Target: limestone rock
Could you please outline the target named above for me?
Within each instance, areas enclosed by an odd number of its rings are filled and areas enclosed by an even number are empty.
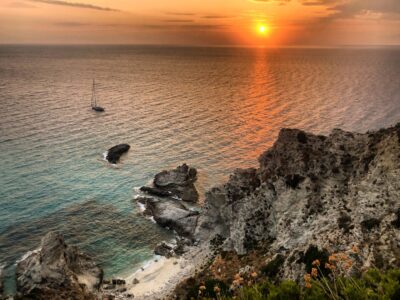
[[[321,136],[308,133],[295,129],[282,129],[274,146],[259,157],[259,169],[236,170],[225,185],[214,188],[207,192],[204,210],[199,218],[194,237],[204,241],[218,237],[224,241],[222,246],[223,250],[233,250],[240,254],[245,254],[250,250],[260,246],[265,247],[267,257],[274,258],[279,253],[279,261],[282,266],[277,272],[282,278],[299,279],[304,273],[309,258],[314,253],[324,254],[350,249],[354,245],[360,249],[357,268],[362,269],[373,265],[384,268],[400,266],[400,221],[400,144],[399,135],[400,123],[394,127],[364,134],[347,132],[335,128],[329,136]]]
[[[189,210],[181,201],[173,199],[158,199],[147,197],[145,203],[146,210],[145,210],[144,214],[153,216],[155,221],[161,226],[166,227],[177,232],[181,236],[190,238],[193,236],[196,225],[199,212]]]
[[[33,299],[95,299],[94,291],[95,293],[102,282],[103,272],[90,257],[80,252],[77,247],[69,246],[65,243],[62,235],[55,232],[50,232],[43,238],[39,249],[29,252],[17,263],[16,270],[17,290],[19,297]]]

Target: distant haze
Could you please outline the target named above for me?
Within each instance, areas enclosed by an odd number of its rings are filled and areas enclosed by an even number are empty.
[[[207,0],[87,0],[0,0],[0,44],[164,44],[187,45],[236,45],[290,46],[395,45],[400,45],[400,0]],[[268,27],[268,34],[260,34],[256,28],[261,25]]]

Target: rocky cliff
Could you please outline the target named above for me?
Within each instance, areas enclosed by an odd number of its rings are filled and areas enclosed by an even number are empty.
[[[277,275],[282,278],[295,279],[302,277],[310,254],[315,253],[321,256],[355,247],[359,250],[357,270],[374,266],[379,268],[400,267],[400,123],[397,126],[363,134],[347,132],[337,129],[328,136],[315,135],[294,129],[282,129],[274,146],[259,157],[259,169],[236,170],[225,185],[213,188],[206,195],[206,204],[203,212],[199,218],[195,236],[201,240],[211,240],[213,244],[221,244],[221,249],[243,254],[261,247],[266,260],[278,261],[280,266]]]
[[[27,253],[17,264],[16,270],[17,290],[17,299],[97,299],[96,293],[102,281],[103,276],[103,272],[91,258],[80,252],[78,248],[66,245],[61,234],[54,232],[50,232],[43,238],[39,249]]]

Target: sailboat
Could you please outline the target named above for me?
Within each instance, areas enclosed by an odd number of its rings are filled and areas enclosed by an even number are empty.
[[[92,110],[96,111],[97,112],[103,112],[105,111],[104,108],[101,107],[97,105],[97,97],[95,91],[95,81],[93,78],[92,95],[91,102],[91,106]]]

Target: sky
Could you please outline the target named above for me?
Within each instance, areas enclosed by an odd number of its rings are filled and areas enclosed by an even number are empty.
[[[220,46],[224,45],[241,46],[357,46],[400,45],[400,0],[0,0],[0,44],[155,44]]]

